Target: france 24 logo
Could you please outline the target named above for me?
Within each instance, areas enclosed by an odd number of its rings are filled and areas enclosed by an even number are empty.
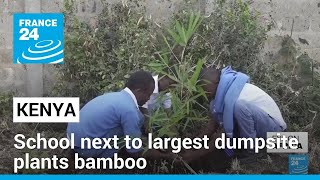
[[[289,174],[308,174],[308,162],[309,160],[308,155],[290,155],[288,156],[289,162]]]
[[[62,64],[64,56],[64,17],[62,13],[15,13],[13,16],[14,27],[13,34],[13,64]]]

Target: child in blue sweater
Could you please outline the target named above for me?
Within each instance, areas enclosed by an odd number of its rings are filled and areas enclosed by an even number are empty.
[[[152,76],[149,72],[139,71],[132,74],[123,90],[119,92],[111,92],[97,97],[88,102],[80,111],[80,123],[68,123],[67,133],[69,137],[74,132],[76,151],[81,157],[114,157],[112,156],[119,151],[115,148],[111,149],[82,149],[80,144],[81,138],[113,138],[115,135],[120,138],[127,136],[141,138],[141,129],[144,119],[142,114],[139,110],[139,106],[141,106],[147,102],[154,90],[154,80]],[[144,156],[152,158],[158,158],[171,159],[171,154],[164,154],[154,150],[149,150]],[[141,156],[143,149],[132,149],[127,149],[129,156],[136,157]]]

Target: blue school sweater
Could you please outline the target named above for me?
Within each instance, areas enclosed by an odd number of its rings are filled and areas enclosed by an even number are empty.
[[[68,123],[67,133],[70,138],[70,133],[74,133],[75,139],[75,146],[80,148],[81,146],[80,142],[81,138],[112,138],[115,134],[120,138],[128,135],[134,137],[141,137],[141,128],[143,124],[143,115],[141,114],[134,101],[128,92],[123,90],[118,92],[107,93],[103,95],[97,97],[87,103],[80,111],[80,123]],[[110,158],[119,150],[113,149],[106,149],[107,153],[103,152],[108,155]],[[127,152],[135,152],[140,151],[140,149],[132,149]]]

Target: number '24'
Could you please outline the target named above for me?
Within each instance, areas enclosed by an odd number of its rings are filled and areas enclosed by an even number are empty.
[[[38,32],[38,28],[35,28],[31,30],[31,31],[30,33],[28,28],[21,28],[19,32],[21,34],[22,34],[19,39],[20,40],[27,40],[31,39],[38,40],[39,36]]]

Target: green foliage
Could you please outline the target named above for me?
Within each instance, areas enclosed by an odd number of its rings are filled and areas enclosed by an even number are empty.
[[[0,95],[0,117],[3,118],[9,118],[12,114],[12,104],[13,94],[11,93],[3,93],[1,94]]]
[[[158,132],[153,132],[159,136],[174,136],[176,137],[180,135],[185,136],[187,131],[194,128],[194,123],[204,121],[207,119],[206,115],[207,115],[205,107],[201,105],[198,101],[199,97],[204,96],[204,93],[198,93],[204,91],[196,83],[201,69],[204,61],[199,60],[199,62],[195,69],[186,62],[179,65],[175,65],[170,68],[176,68],[176,76],[168,74],[173,79],[177,82],[173,89],[170,90],[171,94],[172,108],[172,114],[167,115],[163,109],[158,109],[150,118],[150,122],[151,127],[158,127]],[[196,79],[195,82],[192,78]],[[167,72],[161,72],[165,74]]]
[[[66,18],[67,29],[65,33],[65,63],[61,68],[61,77],[62,81],[58,83],[55,89],[55,94],[67,96],[77,96],[81,97],[81,102],[86,102],[96,96],[106,92],[119,90],[124,87],[125,79],[129,77],[129,74],[140,69],[144,69],[146,64],[154,60],[153,50],[152,45],[153,45],[152,32],[150,27],[152,26],[150,20],[143,17],[143,12],[134,11],[117,3],[112,9],[110,13],[107,8],[99,16],[96,28],[88,26],[86,23],[80,21],[68,12]],[[73,6],[66,3],[68,8]]]
[[[184,136],[186,131],[190,131],[190,129],[195,129],[195,124],[201,124],[208,119],[206,112],[208,101],[204,103],[200,103],[199,99],[205,99],[203,90],[197,84],[199,73],[204,63],[220,65],[225,64],[230,64],[238,69],[242,69],[247,71],[247,67],[257,61],[257,57],[266,36],[266,30],[257,23],[258,15],[251,12],[248,5],[240,1],[236,1],[230,4],[223,1],[218,1],[212,14],[208,17],[202,17],[198,14],[185,11],[176,14],[174,22],[169,29],[167,34],[164,33],[163,37],[165,46],[160,46],[159,60],[149,65],[156,72],[163,74],[167,73],[162,70],[165,68],[175,69],[175,74],[169,72],[167,75],[177,82],[175,88],[171,90],[172,98],[173,113],[169,118],[163,110],[157,110],[151,118],[151,126],[163,127],[159,129],[159,136],[166,135],[177,135],[174,131],[178,128]]]
[[[193,13],[192,12],[189,18],[188,26],[186,27],[184,27],[182,23],[176,20],[175,29],[175,31],[170,29],[168,30],[170,34],[174,40],[175,43],[185,47],[185,45],[186,47],[188,42],[196,31],[199,26],[201,22],[200,15],[199,13],[196,15]]]
[[[320,118],[319,119],[320,105],[320,76],[316,69],[319,65],[305,53],[301,53],[294,40],[289,36],[283,37],[282,47],[279,51],[279,57],[278,62],[267,64],[257,60],[257,65],[248,70],[252,78],[255,83],[273,97],[281,109],[282,114],[288,125],[290,131],[300,131],[304,130],[307,131],[306,127],[310,126],[312,130],[309,131],[310,136],[314,135],[320,138],[319,134],[318,126]]]
[[[200,103],[198,99],[204,99],[204,92],[197,84],[198,78],[201,68],[205,64],[231,64],[239,69],[244,69],[256,60],[266,35],[266,30],[257,23],[258,14],[251,12],[248,5],[240,1],[229,3],[219,0],[212,14],[208,17],[204,17],[198,13],[182,10],[176,13],[171,26],[167,27],[154,26],[151,20],[144,17],[145,10],[136,8],[137,4],[133,1],[128,7],[117,4],[112,6],[109,12],[107,8],[99,15],[96,28],[78,20],[74,15],[74,6],[72,0],[65,0],[66,25],[65,40],[65,63],[61,68],[61,81],[57,84],[55,94],[67,96],[80,96],[82,104],[96,96],[109,91],[116,91],[124,87],[125,80],[131,72],[141,69],[151,70],[155,73],[166,75],[176,81],[175,89],[171,89],[173,113],[168,116],[162,108],[155,112],[151,117],[151,126],[158,129],[157,135],[178,136],[178,130],[185,131],[194,127],[207,119],[207,106],[208,102]],[[166,67],[172,70],[165,73]]]
[[[215,5],[211,15],[205,18],[200,26],[195,39],[192,41],[193,45],[190,49],[192,55],[201,58],[206,58],[210,64],[223,65],[232,65],[236,69],[246,72],[248,67],[253,65],[256,60],[257,62],[259,53],[264,44],[267,29],[259,24],[259,14],[253,10],[250,10],[249,5],[241,0],[233,1],[218,0]]]
[[[297,52],[296,43],[294,41],[289,35],[285,35],[282,39],[281,48],[279,52],[280,54],[281,55],[291,59],[296,58],[293,56],[297,54]]]
[[[314,70],[316,66],[311,59],[301,55],[298,60],[298,50],[293,40],[289,37],[284,37],[281,49],[279,53],[285,62],[278,61],[272,64],[261,62],[258,58],[260,51],[263,46],[268,28],[259,24],[259,14],[250,8],[248,4],[240,0],[234,1],[217,0],[211,15],[205,17],[197,13],[184,10],[179,11],[174,15],[172,23],[168,27],[154,26],[153,20],[144,17],[145,9],[137,8],[135,2],[127,7],[117,4],[112,6],[109,12],[106,8],[98,18],[97,26],[93,27],[79,21],[73,14],[72,0],[68,0],[66,7],[65,59],[65,63],[61,68],[61,80],[56,89],[57,94],[68,96],[79,96],[83,103],[100,94],[110,91],[116,91],[122,88],[130,73],[139,69],[150,70],[154,73],[165,75],[176,81],[175,88],[171,89],[173,113],[168,115],[163,109],[157,109],[150,118],[150,125],[156,129],[157,136],[174,136],[183,135],[188,131],[207,119],[208,100],[202,101],[204,94],[202,88],[197,85],[200,68],[204,65],[216,65],[220,67],[227,65],[232,65],[234,69],[247,73],[251,76],[252,82],[259,86],[274,98],[279,105],[284,117],[291,128],[304,126],[310,123],[311,119],[318,119],[319,106],[319,80]],[[307,83],[303,83],[306,73],[311,80]],[[165,71],[168,67],[170,72]]]
[[[251,77],[253,82],[258,86],[264,90],[276,101],[279,106],[283,116],[289,126],[289,130],[296,123],[300,128],[305,126],[309,124],[313,118],[315,114],[315,112],[319,112],[320,108],[320,91],[319,85],[315,86],[307,85],[300,87],[296,90],[293,89],[292,83],[295,85],[305,80],[301,79],[296,81],[292,81],[292,76],[298,78],[302,76],[298,74],[292,75],[292,69],[290,70],[283,69],[282,67],[277,64],[266,64],[259,61],[256,67],[255,65],[255,70],[250,70]],[[300,129],[295,129],[298,131]]]
[[[166,114],[163,109],[158,109],[151,117],[149,122],[151,127],[159,127],[158,131],[153,133],[159,136],[179,136],[178,132],[184,132],[180,135],[185,135],[185,131],[188,129],[194,128],[193,123],[196,121],[201,121],[206,120],[206,109],[198,103],[199,96],[204,96],[203,90],[197,84],[198,78],[202,67],[204,63],[203,59],[198,60],[197,64],[193,64],[194,60],[189,56],[185,57],[186,51],[184,50],[190,46],[189,42],[197,31],[199,26],[201,23],[201,18],[199,13],[196,15],[192,12],[189,16],[189,21],[185,23],[181,20],[176,20],[174,26],[168,30],[169,35],[163,36],[166,47],[159,53],[160,61],[150,64],[150,66],[154,71],[167,76],[176,82],[174,89],[171,90],[172,112],[169,116]],[[167,69],[171,69],[171,71],[167,72],[163,70],[164,66]],[[181,49],[181,51],[173,51],[173,49]],[[177,62],[179,63],[172,63]]]

